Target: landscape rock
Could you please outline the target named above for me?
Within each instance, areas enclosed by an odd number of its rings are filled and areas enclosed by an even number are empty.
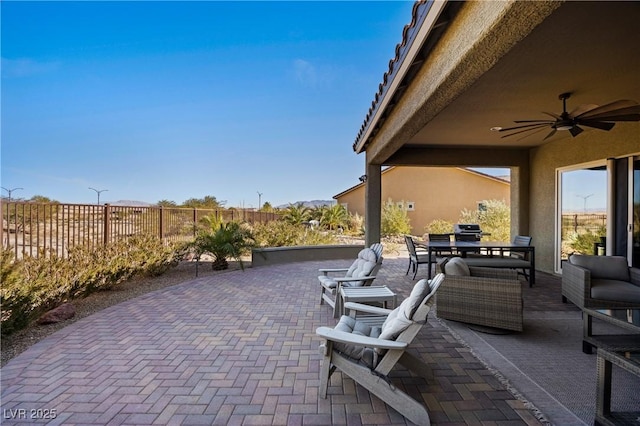
[[[70,303],[64,303],[56,308],[52,309],[41,316],[38,321],[38,324],[51,324],[61,322],[74,317],[76,312],[74,306]]]

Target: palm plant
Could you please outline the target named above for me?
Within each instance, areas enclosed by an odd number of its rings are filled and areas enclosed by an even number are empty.
[[[209,231],[202,231],[196,238],[194,245],[197,255],[199,256],[205,253],[209,254],[213,256],[212,269],[217,270],[221,270],[228,269],[229,265],[227,259],[232,258],[238,261],[242,270],[244,267],[241,257],[250,247],[254,246],[254,238],[249,228],[243,226],[237,222],[229,222],[227,223],[222,223],[215,230]]]
[[[320,219],[320,223],[324,226],[331,230],[335,230],[339,228],[345,228],[348,223],[348,219],[349,219],[347,210],[342,205],[338,204],[334,204],[334,205],[322,208],[322,214]]]
[[[311,211],[301,203],[291,204],[284,210],[283,219],[289,223],[294,224],[301,224],[309,220],[311,216]]]

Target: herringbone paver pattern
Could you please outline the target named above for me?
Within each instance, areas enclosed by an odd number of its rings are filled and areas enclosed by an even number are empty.
[[[2,370],[2,424],[62,424],[66,425],[121,424],[250,425],[407,424],[403,417],[338,372],[332,376],[327,400],[318,397],[319,343],[314,331],[318,326],[336,324],[327,305],[319,305],[320,295],[317,268],[351,264],[346,261],[308,262],[249,269],[198,279],[125,302],[77,322],[52,335],[9,362]],[[539,424],[535,417],[498,382],[432,315],[428,325],[424,327],[412,350],[427,362],[431,370],[430,378],[417,377],[404,370],[393,371],[394,386],[400,386],[427,405],[434,425],[508,425]],[[386,259],[376,283],[388,285],[405,297],[414,281],[405,277],[407,258]],[[52,411],[56,412],[53,420],[39,419]]]

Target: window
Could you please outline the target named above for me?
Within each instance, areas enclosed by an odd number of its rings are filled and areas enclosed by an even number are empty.
[[[407,211],[414,211],[415,209],[415,202],[411,201],[408,201],[406,204]]]

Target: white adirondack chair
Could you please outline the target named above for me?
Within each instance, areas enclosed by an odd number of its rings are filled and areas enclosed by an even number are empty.
[[[342,316],[335,328],[320,327],[315,332],[326,341],[320,346],[323,359],[320,374],[320,396],[326,398],[329,378],[337,368],[411,421],[419,425],[430,425],[429,415],[424,405],[390,383],[388,375],[396,364],[400,363],[421,376],[425,376],[428,370],[423,361],[407,352],[409,346],[427,320],[428,315],[435,301],[434,295],[444,278],[444,274],[439,274],[430,281],[424,279],[415,284],[410,296],[397,308],[392,311],[372,306],[353,303],[345,303],[345,308],[352,312],[351,316]],[[352,314],[356,310],[370,314],[360,319]],[[371,314],[383,315],[373,318]]]
[[[325,268],[318,270],[323,274],[318,276],[321,286],[321,295],[320,304],[326,303],[334,309],[334,317],[341,309],[340,305],[341,298],[338,297],[341,286],[355,287],[358,286],[370,286],[382,264],[383,259],[382,254],[382,244],[376,243],[369,248],[365,248],[360,251],[357,258],[349,268]],[[342,274],[342,276],[336,276],[336,274]]]

